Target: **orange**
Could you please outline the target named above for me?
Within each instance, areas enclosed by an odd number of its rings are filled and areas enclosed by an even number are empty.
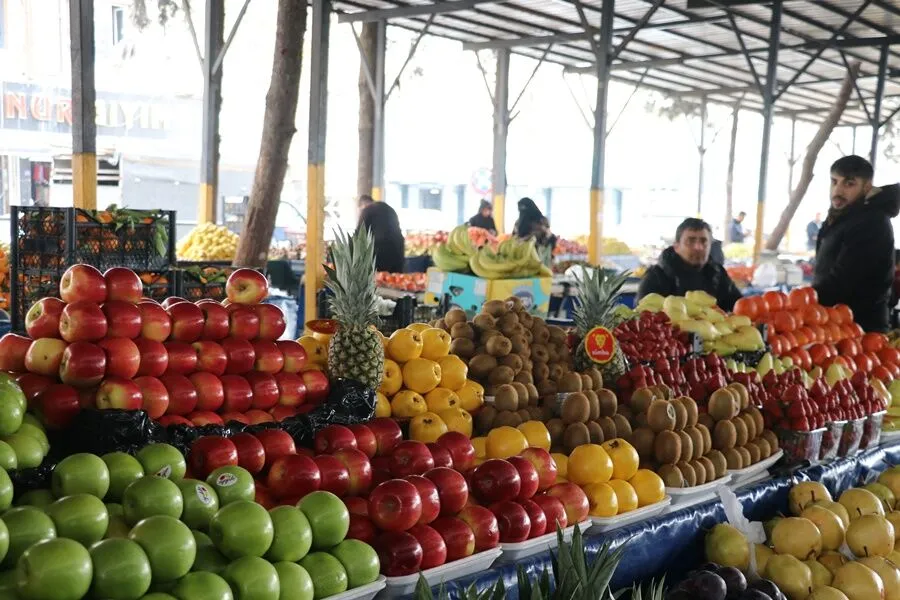
[[[423,347],[422,337],[419,333],[409,329],[397,329],[390,337],[388,341],[388,348],[387,353],[389,358],[401,364],[420,357]]]
[[[425,400],[429,411],[438,413],[451,408],[459,407],[460,403],[458,396],[451,390],[442,387],[438,387],[425,394]]]
[[[597,444],[585,444],[578,447],[568,456],[567,480],[582,486],[610,481],[613,471],[613,463],[609,455],[603,447]]]
[[[638,470],[639,460],[638,451],[629,443],[620,437],[603,443],[602,447],[607,453],[611,459],[613,464],[612,478],[627,480],[634,476]]]
[[[529,447],[540,448],[549,451],[551,444],[551,437],[549,431],[543,422],[534,420],[530,420],[519,425],[517,429],[523,433],[526,438]]]
[[[444,357],[448,356],[451,342],[451,338],[449,333],[441,329],[435,328],[430,328],[421,332],[422,346],[421,357],[432,360],[438,360]]]
[[[438,414],[447,426],[448,431],[453,431],[461,433],[467,437],[471,437],[473,430],[473,420],[471,414],[459,406],[446,409],[442,411]]]
[[[401,390],[392,398],[391,403],[392,416],[396,418],[411,418],[421,414],[427,412],[427,406],[423,397],[419,394],[410,390]]]
[[[566,479],[568,475],[568,458],[565,454],[559,453],[552,453],[551,456],[554,460],[557,467],[557,473],[560,478]]]
[[[437,387],[441,379],[441,369],[438,363],[425,359],[419,358],[415,358],[403,364],[402,371],[403,380],[405,387],[421,394],[425,394]]]
[[[465,386],[467,381],[468,367],[466,363],[457,356],[453,355],[440,357],[437,361],[441,369],[441,377],[440,386],[456,391],[460,390]],[[423,352],[423,358],[428,358]],[[442,330],[438,330],[445,334]]]
[[[500,458],[505,459],[519,454],[528,447],[527,440],[522,432],[510,426],[501,426],[490,431],[487,436],[485,449],[487,458]]]
[[[410,433],[410,439],[426,443],[433,443],[442,435],[448,431],[448,427],[438,414],[431,412],[425,412],[412,418],[409,429]]]
[[[589,515],[595,517],[614,517],[618,512],[618,500],[614,489],[607,483],[596,483],[584,487],[585,494],[587,495],[590,507]]]
[[[424,323],[414,323],[407,326],[406,329],[412,330],[421,334],[424,331],[432,328],[430,324]]]
[[[403,379],[400,366],[395,362],[386,358],[384,362],[384,373],[382,383],[377,390],[390,397],[397,393],[402,387],[403,383]]]
[[[297,340],[299,344],[303,347],[307,355],[309,363],[323,366],[327,364],[327,344],[324,344],[319,340],[311,336],[304,335]]]
[[[390,417],[392,414],[392,410],[390,402],[384,394],[380,392],[376,392],[376,398],[375,417]]]
[[[486,437],[476,437],[471,439],[472,444],[475,450],[476,458],[484,460],[486,456]]]
[[[484,402],[484,389],[478,382],[467,380],[461,389],[457,391],[461,407],[471,413],[480,409]],[[443,381],[443,364],[440,363],[442,368],[442,383]]]
[[[639,469],[635,474],[628,482],[636,492],[638,500],[638,507],[644,507],[662,501],[665,497],[665,487],[664,482],[661,477],[654,472],[648,469]]]
[[[639,502],[637,494],[634,488],[627,481],[616,479],[611,479],[609,484],[615,492],[618,503],[618,514],[622,514],[637,509]]]

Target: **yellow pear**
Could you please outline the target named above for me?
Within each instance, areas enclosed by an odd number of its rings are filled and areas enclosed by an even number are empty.
[[[886,556],[887,559],[894,564],[900,566],[900,551],[895,549]]]
[[[810,569],[812,576],[812,586],[814,590],[820,587],[828,586],[831,584],[833,577],[832,573],[823,565],[816,560],[803,561]]]
[[[815,523],[806,518],[794,517],[789,517],[781,520],[776,524],[772,532],[772,541],[776,553],[790,555],[802,560],[815,559],[822,550],[823,545],[821,533]]]
[[[848,600],[847,596],[844,593],[837,589],[829,586],[825,586],[816,589],[806,600]]]
[[[746,572],[749,565],[749,546],[747,540],[739,530],[732,526],[724,523],[720,523],[714,526],[707,534],[705,540],[706,560],[728,567],[734,567]]]
[[[788,600],[806,600],[812,590],[812,572],[807,565],[793,556],[785,554],[776,554],[770,558],[766,566],[765,577],[777,585],[782,592],[787,596]]]
[[[848,561],[847,557],[836,551],[825,551],[818,557],[818,561],[824,566],[833,574]]]
[[[894,468],[890,468],[881,474],[878,479],[878,482],[888,487],[894,493],[895,497],[900,493],[900,470]]]
[[[849,600],[880,600],[884,598],[884,586],[879,576],[870,568],[858,562],[849,562],[838,569],[832,582],[832,586],[845,594]]]
[[[819,482],[805,481],[797,484],[792,487],[789,493],[789,509],[793,515],[799,516],[806,507],[817,502],[828,501],[832,501],[832,496],[826,487]]]
[[[836,514],[821,506],[812,505],[803,510],[800,516],[813,522],[817,527],[821,533],[823,550],[838,550],[844,542],[845,536],[845,528],[842,521]]]
[[[769,558],[774,555],[774,551],[770,548],[762,544],[755,544],[755,554],[757,573],[764,573]]]
[[[738,315],[732,314],[728,315],[726,319],[729,324],[734,328],[744,327],[753,325],[751,319],[745,315]]]
[[[819,501],[813,504],[816,506],[820,506],[834,513],[841,521],[846,529],[850,522],[850,516],[846,507],[838,502],[832,500],[828,501]]]
[[[873,514],[884,516],[884,508],[881,500],[870,491],[862,488],[851,488],[841,494],[839,501],[847,510],[850,517],[851,521],[865,515]]]
[[[893,562],[881,557],[868,557],[859,559],[860,563],[870,568],[881,578],[885,593],[884,600],[900,600],[900,570]]]
[[[887,556],[894,548],[894,527],[885,517],[878,515],[865,515],[852,521],[846,532],[846,542],[856,557]]]
[[[895,536],[895,544],[898,539],[900,539],[900,511],[891,511],[885,515],[888,520],[894,526]]]
[[[886,513],[887,512],[893,511],[896,504],[896,497],[892,490],[884,484],[877,482],[865,485],[864,488],[870,491],[878,497],[883,502]]]

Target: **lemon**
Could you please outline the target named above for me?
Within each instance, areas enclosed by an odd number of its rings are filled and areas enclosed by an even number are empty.
[[[405,387],[421,394],[425,394],[436,388],[440,382],[441,378],[441,369],[438,363],[430,360],[419,358],[414,358],[402,365],[402,374]]]
[[[471,437],[473,430],[473,420],[471,414],[458,406],[449,408],[438,413],[441,418],[446,424],[449,431],[453,431],[461,433],[467,437]]]
[[[384,394],[380,392],[376,392],[376,398],[375,417],[390,417],[392,414],[392,410],[390,402]]]
[[[486,455],[486,437],[476,437],[471,439],[472,444],[475,450],[476,459],[485,459]]]

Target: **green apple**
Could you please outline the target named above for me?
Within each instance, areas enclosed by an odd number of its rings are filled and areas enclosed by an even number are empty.
[[[141,600],[179,600],[170,594],[159,592],[152,592],[142,597]]]
[[[9,549],[3,561],[2,565],[7,568],[15,566],[20,556],[31,546],[41,541],[57,538],[55,526],[51,518],[39,509],[28,506],[11,508],[1,516],[7,528],[9,535]]]
[[[244,556],[263,556],[271,545],[274,537],[274,529],[272,519],[264,507],[254,502],[241,500],[229,504],[221,508],[212,518],[209,525],[209,535],[218,549],[228,558],[234,559]]]
[[[14,491],[13,484],[7,472],[7,471],[0,469],[0,512],[4,511],[11,507],[13,503],[13,495]]]
[[[57,500],[50,490],[46,489],[38,489],[28,491],[22,494],[15,503],[18,506],[33,506],[42,510]]]
[[[6,436],[15,433],[21,426],[23,422],[23,417],[25,412],[24,395],[20,388],[9,385],[0,384],[0,435]]]
[[[229,560],[223,555],[212,545],[208,546],[198,547],[197,555],[191,570],[195,572],[206,571],[221,574],[229,564]]]
[[[118,516],[124,518],[124,508],[121,503],[111,502],[104,503],[107,507],[107,511],[110,517]]]
[[[279,577],[280,591],[280,596],[279,600],[314,600],[314,589],[311,577],[303,567],[294,562],[277,562],[274,565]]]
[[[122,500],[124,492],[128,485],[140,478],[144,476],[144,469],[140,462],[132,456],[123,452],[113,452],[104,455],[102,459],[107,465],[110,475],[110,484],[107,499],[111,501],[118,502]]]
[[[108,600],[138,600],[149,590],[152,577],[149,559],[144,551],[136,542],[126,539],[107,539],[92,545],[89,550],[93,566],[93,579],[91,594],[94,598],[102,598]]]
[[[183,577],[175,588],[173,593],[180,600],[233,600],[233,595],[228,583],[223,578],[216,574],[207,572],[193,572]]]
[[[196,542],[189,528],[174,517],[162,515],[156,515],[144,519],[132,528],[129,538],[140,545],[149,558],[154,582],[162,582],[175,581],[189,572],[197,554]]]
[[[205,533],[196,529],[192,529],[192,534],[194,537],[197,545],[198,551],[202,548],[207,547],[215,547],[210,537]]]
[[[2,389],[4,394],[15,399],[17,403],[21,408],[24,414],[27,409],[27,399],[22,389],[9,374],[3,373],[0,379],[0,389]]]
[[[12,447],[7,443],[3,441],[0,441],[0,468],[8,471],[17,469],[17,457]]]
[[[219,509],[219,503],[217,495],[209,484],[195,479],[182,479],[176,483],[182,494],[184,508],[181,520],[191,528],[205,530],[208,526],[210,519]]]
[[[253,501],[255,497],[255,486],[253,476],[245,469],[238,466],[224,466],[215,470],[207,477],[206,482],[212,486],[219,500],[219,504],[223,507],[238,500]]]
[[[300,565],[308,572],[311,577],[314,589],[314,596],[316,600],[344,592],[348,589],[348,579],[347,574],[339,560],[326,552],[312,552],[300,561]]]
[[[235,600],[279,600],[280,588],[278,574],[273,565],[264,559],[254,556],[245,556],[232,561],[225,570],[223,576],[229,584],[234,594]]]
[[[64,538],[58,538],[40,542],[27,549],[17,563],[17,567],[19,594],[23,600],[79,600],[85,596],[90,589],[93,572],[91,557],[87,549],[76,541]]]
[[[313,549],[320,550],[331,548],[344,540],[349,529],[349,513],[343,501],[333,493],[325,491],[315,491],[301,498],[297,506],[306,516],[311,526],[313,539],[312,545]]]
[[[283,561],[296,562],[305,556],[310,550],[312,543],[312,530],[308,520],[302,511],[293,506],[278,506],[269,511],[274,527],[274,539],[265,556],[268,560],[275,562]]]
[[[88,494],[77,494],[59,499],[46,509],[46,514],[53,520],[58,536],[75,540],[87,547],[103,539],[109,525],[109,515],[106,507],[102,501],[96,497]]]
[[[380,570],[380,561],[377,553],[369,544],[355,539],[348,539],[341,542],[329,551],[340,561],[347,574],[349,588],[356,588],[373,582],[378,578]]]
[[[19,429],[15,433],[32,437],[39,442],[45,455],[49,452],[50,445],[46,434],[43,429],[29,423],[23,423]]]
[[[102,459],[94,454],[84,453],[77,453],[69,456],[60,461],[53,470],[51,482],[51,490],[59,498],[76,494],[91,494],[103,500],[108,490],[110,483],[110,476],[108,468]]]
[[[8,552],[9,548],[10,541],[8,529],[4,521],[0,520],[0,561],[2,561],[5,557]]]
[[[46,453],[44,452],[40,442],[33,437],[23,434],[15,433],[11,435],[3,437],[2,440],[11,446],[16,456],[17,464],[17,469],[35,468],[39,466],[42,462]]]
[[[34,415],[26,412],[23,418],[23,424],[30,424],[35,426],[43,430],[44,427],[40,420]]]
[[[8,570],[0,571],[0,600],[19,600],[18,593],[18,588],[17,573],[15,569],[10,569]]]
[[[124,510],[125,520],[132,525],[145,518],[156,515],[166,515],[177,519],[181,517],[183,510],[183,500],[181,492],[176,484],[171,480],[157,476],[147,476],[132,482],[125,490],[122,503]]]
[[[162,443],[157,443],[143,447],[137,454],[137,458],[143,467],[145,475],[156,475],[176,481],[183,478],[186,472],[186,463],[184,457],[178,449],[168,444]]]
[[[105,539],[110,539],[127,538],[131,530],[131,526],[126,521],[123,515],[110,515],[108,528],[104,536]]]

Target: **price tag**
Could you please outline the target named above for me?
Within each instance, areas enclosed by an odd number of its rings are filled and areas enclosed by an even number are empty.
[[[616,340],[612,333],[605,327],[599,326],[592,329],[586,334],[584,342],[586,351],[589,358],[594,362],[598,364],[607,364],[612,358],[616,349]]]

